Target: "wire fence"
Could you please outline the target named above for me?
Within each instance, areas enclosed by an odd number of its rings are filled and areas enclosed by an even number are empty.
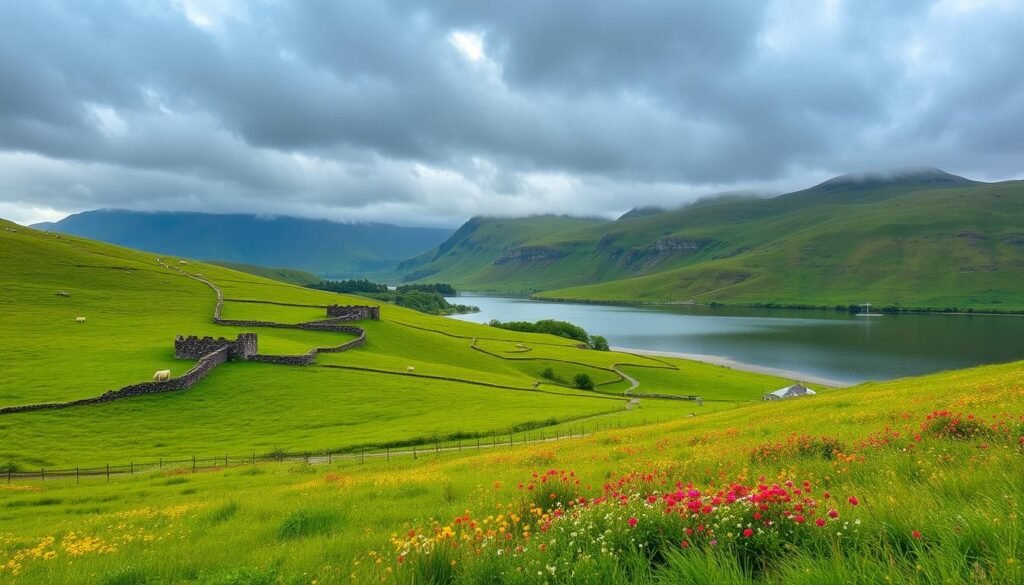
[[[44,480],[73,479],[77,482],[87,478],[105,478],[108,482],[113,477],[151,473],[164,471],[193,473],[206,470],[270,463],[330,464],[344,462],[363,464],[369,461],[382,461],[389,462],[393,459],[408,458],[438,457],[442,453],[459,453],[538,444],[584,437],[600,431],[629,429],[670,420],[645,418],[637,421],[609,420],[595,420],[553,429],[534,429],[525,431],[498,433],[406,443],[396,442],[383,446],[379,444],[353,447],[333,451],[273,452],[264,454],[196,456],[184,459],[161,459],[123,464],[108,464],[99,467],[49,468],[41,467],[36,471],[6,466],[0,477],[6,476],[7,484],[17,480]]]

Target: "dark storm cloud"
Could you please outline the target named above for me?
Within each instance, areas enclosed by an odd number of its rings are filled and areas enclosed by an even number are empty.
[[[1012,1],[775,2],[546,2],[484,3],[465,0],[418,5],[396,1],[239,2],[230,0],[67,1],[5,3],[0,20],[0,214],[28,220],[97,206],[281,213],[452,224],[474,213],[613,213],[636,204],[673,203],[713,190],[796,187],[844,171],[926,163],[986,179],[1016,176],[1024,149],[1024,79],[1018,73],[1018,56],[1024,53],[1024,10]]]

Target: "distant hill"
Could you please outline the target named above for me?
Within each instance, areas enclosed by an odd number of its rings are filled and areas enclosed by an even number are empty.
[[[209,263],[242,272],[300,286],[319,283],[322,279],[318,276],[308,272],[286,268],[277,268],[231,262],[213,261]]]
[[[502,219],[474,218],[437,249],[416,259],[414,271],[407,262],[400,266],[407,276],[449,282],[462,290],[536,291],[539,298],[640,302],[719,302],[729,304],[844,305],[862,302],[920,308],[1024,309],[1024,180],[985,184],[930,168],[841,176],[804,190],[771,198],[741,197],[713,198],[679,209],[628,214],[613,222],[555,222],[547,218]],[[470,254],[473,262],[457,261]]]
[[[373,223],[346,223],[289,217],[266,217],[238,214],[214,214],[171,212],[138,212],[119,210],[95,210],[72,215],[58,222],[39,224],[33,227],[92,238],[123,246],[181,256],[263,266],[284,266],[325,276],[347,277],[387,273],[401,261],[437,246],[452,234],[450,229],[407,227]]]

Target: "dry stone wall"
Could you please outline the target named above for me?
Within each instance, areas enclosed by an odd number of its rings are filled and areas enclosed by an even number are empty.
[[[229,326],[286,328],[343,333],[358,337],[338,346],[318,347],[300,355],[266,355],[258,353],[258,341],[256,333],[241,333],[234,341],[220,337],[176,336],[174,343],[176,359],[197,359],[197,364],[180,376],[169,380],[134,384],[110,391],[95,397],[66,402],[34,404],[0,407],[0,414],[62,408],[108,402],[127,397],[147,394],[186,390],[193,386],[219,365],[231,359],[236,359],[286,365],[311,365],[319,353],[335,353],[361,346],[366,342],[366,332],[362,328],[341,323],[364,319],[380,320],[380,306],[326,306],[328,319],[295,324],[250,320],[227,320],[221,318],[224,300],[222,292],[215,284],[199,275],[187,273],[176,266],[171,266],[157,259],[159,264],[205,284],[215,291],[217,298],[213,319],[215,323]]]

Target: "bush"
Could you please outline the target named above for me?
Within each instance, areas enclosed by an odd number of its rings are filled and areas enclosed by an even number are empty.
[[[557,377],[552,367],[547,367],[541,372],[540,376],[545,379],[555,381]]]
[[[576,388],[588,390],[593,390],[595,386],[593,381],[589,375],[585,373],[578,373],[574,378],[574,385]]]
[[[609,351],[609,346],[605,336],[595,335],[590,336],[590,345],[591,349],[601,351]]]

